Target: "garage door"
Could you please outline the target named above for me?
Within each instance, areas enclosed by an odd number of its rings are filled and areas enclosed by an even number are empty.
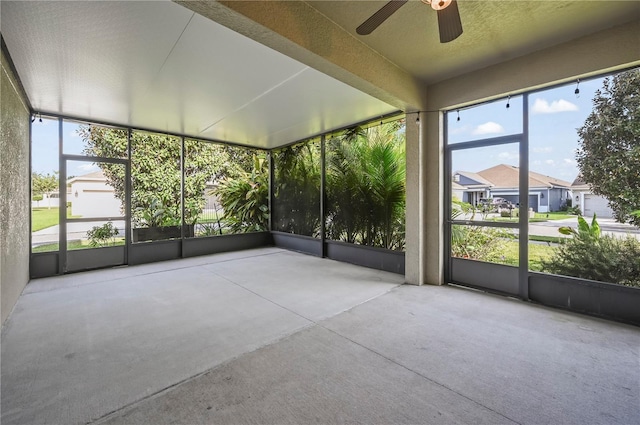
[[[613,214],[612,210],[608,207],[608,201],[604,198],[598,195],[589,194],[585,194],[584,199],[584,210],[583,212],[585,216],[593,216],[594,212],[598,217],[608,218],[612,218]]]

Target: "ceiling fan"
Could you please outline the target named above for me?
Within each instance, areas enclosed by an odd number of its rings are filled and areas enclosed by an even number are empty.
[[[430,5],[433,9],[437,11],[440,40],[441,43],[446,43],[456,39],[463,33],[459,12],[456,0],[420,0],[424,3]],[[391,0],[359,26],[356,30],[357,34],[362,35],[367,35],[372,32],[409,0]]]

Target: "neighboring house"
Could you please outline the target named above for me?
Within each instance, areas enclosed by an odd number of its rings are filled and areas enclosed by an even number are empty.
[[[67,183],[70,187],[70,193],[67,199],[71,204],[71,215],[85,218],[96,217],[108,217],[108,218],[124,216],[123,206],[121,201],[116,198],[114,188],[108,185],[106,178],[101,170],[69,179]]]
[[[514,204],[519,204],[519,167],[502,164],[474,173],[462,171],[454,172],[454,183],[464,187],[462,200],[476,206],[481,199],[496,198],[500,197]],[[546,212],[557,211],[571,199],[571,183],[534,172],[529,172],[529,207],[538,212]]]
[[[87,174],[71,178],[67,181],[68,187],[67,201],[71,203],[71,214],[82,218],[101,217],[105,218],[120,217],[125,215],[123,206],[120,200],[116,198],[114,189],[107,184],[107,180],[102,171],[97,171]],[[208,182],[205,189],[205,202],[204,211],[210,210],[219,209],[219,203],[216,197],[212,193],[216,186],[215,184]]]
[[[613,212],[608,203],[608,200],[602,196],[593,194],[591,188],[587,183],[583,181],[581,176],[578,176],[574,181],[571,188],[573,195],[573,206],[579,206],[584,216],[588,216],[591,217],[595,213],[597,217],[608,218],[613,217]]]
[[[460,185],[455,182],[452,182],[452,193],[453,197],[457,199],[462,201],[464,197],[466,187]]]
[[[454,196],[457,191],[459,199],[472,205],[479,205],[480,200],[490,198],[490,192],[493,184],[476,173],[461,171],[457,171],[453,177],[453,186]]]

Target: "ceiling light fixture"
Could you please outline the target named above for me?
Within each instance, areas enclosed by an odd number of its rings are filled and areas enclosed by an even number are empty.
[[[455,111],[457,112],[457,120],[459,123],[460,119],[460,114],[459,110]]]
[[[33,114],[32,116],[31,123],[33,123],[36,119],[36,114]]]
[[[510,107],[510,97],[511,97],[509,94],[507,101],[506,108],[509,109]]]
[[[419,125],[420,123],[420,112],[418,111],[417,113],[416,124]]]
[[[579,86],[580,81],[581,80],[577,79],[576,88],[574,91],[574,93],[576,96],[576,98],[579,98],[580,93]]]
[[[42,123],[43,122],[41,116],[40,112],[39,114],[39,122]]]
[[[420,0],[424,3],[431,6],[436,11],[445,9],[446,8],[452,3],[452,0]]]
[[[440,43],[447,43],[452,41],[459,37],[463,32],[458,6],[456,0],[422,0],[423,3],[436,10],[438,23],[438,28]],[[399,9],[410,1],[408,0],[390,0],[360,25],[356,29],[356,33],[360,35],[369,35]]]

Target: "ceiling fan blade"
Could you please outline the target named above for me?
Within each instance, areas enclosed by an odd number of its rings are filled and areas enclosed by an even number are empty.
[[[458,7],[456,0],[453,0],[451,4],[444,9],[437,11],[440,40],[441,43],[446,43],[454,40],[462,34],[463,30],[460,18]]]
[[[409,0],[391,0],[369,18],[360,25],[356,30],[357,34],[362,35],[367,35],[372,32],[387,19]]]

